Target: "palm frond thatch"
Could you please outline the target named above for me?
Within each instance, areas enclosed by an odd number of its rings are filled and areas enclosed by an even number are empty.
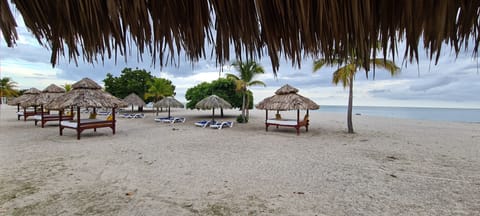
[[[125,107],[128,105],[121,100],[113,96],[109,93],[102,90],[100,86],[89,78],[85,78],[72,85],[73,89],[63,95],[56,98],[49,103],[45,107],[48,109],[53,109],[60,110],[69,107],[74,106],[81,107],[104,108]]]
[[[211,95],[199,101],[195,106],[198,109],[208,109],[221,108],[228,109],[232,108],[231,104],[222,98],[216,95]]]
[[[30,100],[31,97],[32,99],[32,95],[36,95],[41,93],[41,91],[35,88],[31,88],[26,91],[22,95],[17,97],[13,99],[8,101],[8,105],[10,105],[15,106],[20,104],[25,101]]]
[[[230,50],[233,50],[237,58],[260,58],[267,54],[270,58],[275,72],[279,65],[279,59],[282,55],[291,60],[293,64],[300,65],[303,56],[315,57],[323,56],[328,63],[336,59],[348,59],[353,51],[365,68],[369,69],[368,59],[376,55],[378,43],[382,54],[395,56],[399,40],[406,45],[405,57],[418,60],[418,49],[423,47],[428,51],[430,59],[438,60],[442,46],[445,42],[458,54],[463,48],[473,44],[473,53],[477,54],[480,42],[480,29],[479,25],[480,1],[462,0],[450,0],[438,1],[426,0],[404,1],[366,0],[359,1],[331,0],[320,1],[310,0],[301,1],[221,0],[199,0],[151,1],[147,0],[127,1],[76,1],[46,0],[42,1],[12,0],[12,7],[9,7],[7,0],[0,0],[0,26],[4,39],[8,46],[13,46],[17,37],[16,26],[12,10],[18,11],[28,28],[41,44],[52,48],[51,63],[55,65],[59,56],[66,55],[76,61],[80,53],[85,61],[92,62],[119,54],[127,58],[130,47],[136,47],[140,55],[148,52],[154,61],[159,60],[161,65],[171,62],[180,55],[180,50],[184,51],[190,60],[195,61],[203,57],[208,57],[206,53],[214,53],[219,64],[223,64],[230,60]],[[207,43],[212,45],[212,50],[204,51]],[[212,29],[216,31],[215,38]]]
[[[154,107],[169,108],[184,108],[184,104],[174,98],[169,96],[170,97],[166,97],[159,101],[154,104]]]
[[[131,93],[122,100],[129,105],[133,106],[137,106],[141,107],[145,106],[145,104],[144,100],[137,95],[138,94],[132,93]]]
[[[263,100],[258,104],[256,106],[257,109],[272,110],[315,110],[321,107],[313,101],[301,95],[297,94],[298,91],[299,90],[287,84],[282,87],[276,91],[274,96],[268,97]]]

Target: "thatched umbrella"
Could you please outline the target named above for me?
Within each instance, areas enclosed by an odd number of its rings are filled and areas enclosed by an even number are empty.
[[[131,93],[122,100],[127,103],[127,104],[131,106],[133,113],[134,107],[135,106],[141,107],[145,106],[145,104],[144,100],[137,95],[138,94],[132,93]]]
[[[101,86],[96,83],[92,80],[88,78],[83,78],[83,79],[72,85],[72,90],[59,97],[56,98],[45,106],[49,109],[63,109],[72,106],[74,106],[78,108],[82,107],[89,108],[113,108],[124,107],[128,105],[119,99],[113,96],[109,93],[102,90]]]
[[[199,101],[195,106],[198,109],[212,109],[212,121],[214,121],[215,108],[220,108],[225,109],[225,108],[229,109],[232,108],[231,104],[222,98],[217,96],[218,95],[211,95]]]
[[[220,64],[229,62],[232,48],[236,56],[261,57],[267,53],[271,60],[274,71],[278,68],[281,55],[291,59],[292,63],[299,65],[304,56],[322,56],[331,62],[337,58],[347,60],[351,58],[351,53],[355,53],[359,62],[363,62],[365,68],[369,68],[369,58],[375,55],[377,44],[380,43],[383,55],[395,55],[399,41],[406,46],[404,56],[418,60],[418,49],[423,47],[429,51],[430,59],[438,58],[443,44],[447,41],[457,54],[469,45],[473,45],[472,53],[477,53],[480,42],[480,28],[478,28],[478,12],[480,8],[480,1],[467,0],[463,1],[454,0],[434,1],[430,0],[398,1],[373,0],[351,1],[328,0],[320,1],[202,0],[149,1],[145,0],[129,1],[43,1],[35,3],[23,0],[11,0],[11,7],[6,0],[0,0],[0,25],[4,40],[9,47],[13,47],[18,36],[16,23],[12,11],[19,14],[30,32],[43,44],[51,47],[51,61],[54,66],[57,62],[57,56],[66,55],[75,60],[82,54],[82,58],[89,62],[96,62],[99,54],[102,60],[113,53],[128,56],[128,50],[134,46],[140,54],[148,52],[163,65],[183,53],[191,60],[195,61],[212,51]],[[207,43],[213,45],[210,50],[204,51]]]
[[[297,122],[299,122],[299,116],[300,110],[306,110],[308,115],[310,110],[315,110],[321,107],[313,101],[297,93],[299,90],[287,84],[276,91],[274,96],[268,97],[263,100],[258,104],[256,106],[257,109],[266,109],[266,121],[268,118],[268,110],[297,110]]]
[[[62,88],[54,84],[51,84],[42,91],[41,92],[41,93],[31,97],[29,99],[22,102],[21,105],[26,107],[33,106],[41,106],[43,111],[43,105],[47,104],[48,103],[57,97],[64,94],[65,90]]]
[[[36,99],[41,92],[41,91],[35,88],[31,88],[26,91],[20,96],[14,99],[9,101],[8,105],[16,105],[17,107],[17,112],[20,112],[20,107],[24,108],[23,109],[23,113],[24,121],[26,121],[27,115],[27,113],[26,108],[31,106],[26,102],[28,102]],[[37,106],[33,105],[34,110],[32,114],[36,114],[37,110]],[[17,114],[17,119],[20,120],[20,114]]]
[[[170,118],[170,108],[184,108],[184,104],[180,102],[173,97],[169,96],[162,99],[154,104],[154,107],[157,107],[168,108],[168,118]]]
[[[41,91],[36,88],[31,88],[26,91],[20,96],[12,100],[11,100],[10,104],[15,105],[19,105],[23,107],[25,105],[27,105],[27,102],[32,100],[36,98],[41,92]]]

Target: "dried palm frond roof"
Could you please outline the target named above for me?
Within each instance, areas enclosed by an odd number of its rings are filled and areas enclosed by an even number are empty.
[[[120,54],[127,59],[129,49],[134,46],[140,54],[150,53],[154,62],[158,58],[162,66],[178,58],[182,49],[192,62],[215,53],[217,63],[222,64],[230,60],[230,50],[234,50],[236,59],[246,58],[259,58],[268,54],[271,60],[274,70],[278,69],[280,56],[284,56],[300,67],[301,59],[307,56],[324,58],[330,62],[337,58],[347,60],[352,54],[369,69],[368,59],[376,55],[376,48],[380,44],[383,55],[396,54],[398,42],[404,41],[406,47],[404,55],[411,60],[418,59],[418,49],[424,47],[429,53],[431,60],[435,57],[437,61],[443,44],[448,44],[457,54],[473,42],[473,53],[477,54],[480,41],[480,1],[464,0],[411,0],[401,1],[367,0],[358,1],[344,0],[301,0],[266,1],[262,0],[177,0],[173,1],[135,0],[75,1],[53,0],[34,1],[26,0],[13,0],[11,9],[5,0],[0,0],[1,19],[0,26],[7,46],[13,46],[17,38],[16,25],[11,10],[18,10],[27,26],[40,43],[52,49],[51,64],[56,65],[58,56],[68,54],[69,58],[76,60],[81,55],[87,62],[94,62]],[[208,42],[212,50],[204,51]]]
[[[48,109],[62,109],[73,106],[82,107],[105,108],[124,107],[128,105],[121,100],[113,96],[109,93],[102,90],[100,86],[92,80],[88,78],[83,78],[83,79],[72,85],[72,90],[54,99],[44,107]]]
[[[31,88],[26,91],[20,96],[12,100],[7,104],[12,105],[19,105],[23,107],[28,107],[28,105],[24,103],[33,100],[42,92],[36,88]]]
[[[133,93],[131,93],[122,100],[129,105],[141,106],[145,106],[145,103],[142,98],[140,98],[137,94]]]
[[[299,90],[287,84],[276,91],[274,96],[268,97],[263,100],[255,106],[257,109],[276,110],[315,110],[321,107],[313,101],[301,95],[297,94],[298,91]]]
[[[21,106],[23,107],[38,106],[47,104],[55,98],[65,93],[64,89],[54,84],[51,84],[43,90],[39,94],[35,94],[35,96],[31,96],[27,99],[22,101]]]
[[[231,104],[222,98],[216,95],[211,95],[199,101],[195,106],[198,109],[204,109],[221,108],[225,108],[229,109],[232,108]]]
[[[35,101],[32,102],[32,105],[44,105],[48,103],[57,97],[61,96],[61,95],[65,94],[66,90],[54,84],[51,84],[43,90],[41,94],[37,97]]]
[[[173,97],[169,96],[170,97],[166,97],[155,103],[154,106],[155,107],[169,108],[170,107],[175,108],[173,107],[179,108],[183,108],[184,106],[184,104],[177,100]]]
[[[36,95],[41,93],[41,91],[35,88],[30,88],[21,95],[13,99],[8,101],[7,104],[10,105],[18,105],[27,100],[28,100],[33,96],[31,95]]]
[[[64,93],[66,92],[65,89],[62,88],[54,84],[51,84],[45,88],[42,92],[43,93]]]

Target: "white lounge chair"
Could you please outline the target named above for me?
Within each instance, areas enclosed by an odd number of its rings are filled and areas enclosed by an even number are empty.
[[[195,123],[196,126],[204,128],[210,125],[211,124],[213,123],[209,120],[201,120],[203,121],[199,121]],[[216,122],[213,122],[214,125]]]
[[[159,122],[164,122],[164,123],[168,122],[168,123],[172,120],[173,120],[174,117],[169,117],[171,118],[167,117],[158,117],[154,119],[154,121]]]
[[[228,121],[224,121],[222,122],[218,122],[214,124],[212,124],[211,123],[210,128],[218,129],[221,129],[225,127],[231,127],[229,128],[233,127],[233,122]]]

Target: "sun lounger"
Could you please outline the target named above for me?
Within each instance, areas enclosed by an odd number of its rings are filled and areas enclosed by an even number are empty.
[[[186,119],[187,118],[179,117],[173,117],[167,118],[169,117],[166,117],[162,118],[157,118],[154,120],[158,122],[169,123],[184,123]]]
[[[210,127],[211,128],[217,129],[221,129],[227,127],[227,128],[230,127],[230,128],[233,127],[233,122],[227,121],[223,121],[225,122],[216,122],[215,124],[211,124]]]
[[[157,122],[169,123],[171,123],[169,122],[175,118],[173,117],[158,117],[153,120]]]
[[[126,118],[129,118],[134,119],[139,118],[143,118],[146,116],[142,113],[138,113],[134,114],[129,114],[131,115]]]
[[[210,125],[210,124],[214,124],[217,122],[212,122],[208,120],[201,120],[203,121],[199,121],[195,123],[196,126],[204,128]]]

